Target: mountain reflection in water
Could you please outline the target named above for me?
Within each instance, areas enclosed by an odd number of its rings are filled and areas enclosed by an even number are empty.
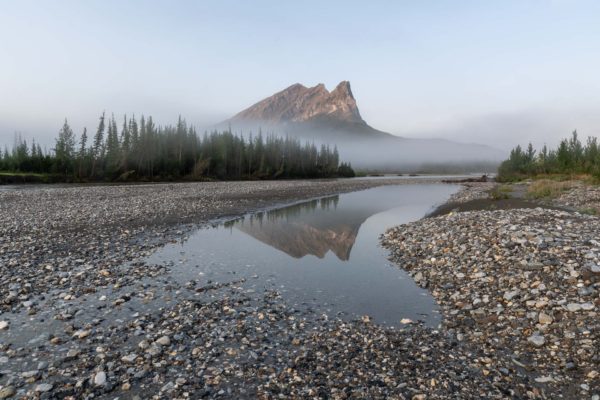
[[[301,258],[310,254],[322,259],[331,250],[339,259],[344,261],[348,260],[361,224],[374,212],[370,210],[365,210],[361,213],[336,211],[340,196],[333,196],[259,214],[237,221],[231,224],[236,228],[260,241],[286,253],[295,258]]]
[[[379,237],[387,228],[421,218],[436,205],[444,201],[457,190],[456,186],[437,184],[387,186],[333,196],[252,215],[212,228],[200,230],[181,243],[167,245],[149,258],[148,263],[166,263],[172,267],[172,277],[183,283],[194,279],[203,284],[244,280],[243,287],[254,291],[275,290],[294,308],[307,308],[316,312],[344,318],[354,318],[367,314],[377,322],[397,325],[402,318],[419,319],[434,327],[439,321],[436,303],[427,291],[418,287],[404,271],[389,263],[386,251],[379,246]]]

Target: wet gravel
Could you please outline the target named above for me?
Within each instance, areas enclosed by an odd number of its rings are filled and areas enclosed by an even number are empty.
[[[199,226],[278,204],[381,185],[407,183],[396,180],[368,180],[210,183],[60,188],[0,192],[0,304],[0,398],[133,399],[259,398],[375,399],[586,398],[597,400],[598,386],[598,263],[600,244],[593,240],[599,221],[589,216],[536,210],[454,214],[409,224],[389,231],[383,239],[397,262],[433,293],[443,307],[447,320],[438,331],[403,320],[403,329],[375,325],[368,316],[350,323],[311,309],[291,309],[276,291],[248,289],[234,273],[228,281],[214,282],[199,277],[183,284],[170,276],[171,265],[148,265],[143,260],[159,246],[184,237]]]
[[[511,390],[502,386],[503,376],[484,377],[477,372],[475,354],[444,334],[406,323],[407,330],[389,329],[372,324],[368,317],[356,322],[345,322],[308,309],[298,310],[287,307],[277,292],[245,289],[238,278],[216,283],[199,278],[182,284],[169,275],[171,265],[148,265],[143,260],[159,246],[182,238],[200,226],[278,204],[382,185],[408,183],[397,180],[370,180],[208,183],[122,186],[58,187],[0,192],[0,308],[0,398],[61,398],[80,399],[103,398],[388,398],[446,397],[454,393],[459,397],[473,397],[481,393],[496,399]]]
[[[597,399],[600,394],[600,320],[598,316],[600,295],[600,218],[577,213],[538,208],[457,213],[426,219],[394,228],[383,235],[383,244],[390,249],[394,261],[410,273],[418,284],[429,289],[443,308],[445,331],[467,345],[482,350],[481,368],[521,380],[512,387],[522,396],[550,398]]]
[[[27,308],[35,312],[36,306],[26,302],[53,289],[62,289],[67,295],[76,298],[87,293],[92,293],[99,287],[128,285],[146,276],[154,276],[164,272],[164,266],[130,265],[125,274],[121,267],[124,263],[144,258],[157,246],[183,237],[186,232],[217,219],[225,219],[284,203],[388,184],[403,183],[396,180],[329,180],[319,181],[234,182],[111,186],[65,187],[0,191],[0,311],[12,311]]]

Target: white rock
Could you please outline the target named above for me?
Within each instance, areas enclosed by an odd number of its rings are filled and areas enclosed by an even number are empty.
[[[94,377],[94,384],[97,386],[102,386],[106,384],[107,378],[106,374],[104,371],[100,371],[96,373]]]
[[[132,363],[136,360],[137,356],[137,354],[133,353],[127,355],[122,357],[121,360],[122,361],[126,363]]]
[[[8,328],[9,327],[9,323],[10,322],[2,320],[4,321],[0,321],[0,330],[4,330]]]

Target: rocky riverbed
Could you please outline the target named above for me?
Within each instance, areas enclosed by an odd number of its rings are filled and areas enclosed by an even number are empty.
[[[46,293],[51,289],[61,289],[68,299],[95,292],[97,288],[111,285],[126,286],[144,277],[160,274],[165,267],[129,264],[125,274],[122,267],[126,263],[141,259],[156,247],[172,240],[181,240],[189,230],[202,225],[285,203],[388,184],[399,184],[398,180],[332,180],[322,181],[232,182],[111,186],[65,187],[0,191],[0,309],[4,311],[17,311],[25,308],[34,314],[39,305],[32,300],[34,296]]]
[[[68,398],[75,399],[108,398],[285,398],[289,397],[324,398],[423,398],[427,395],[445,396],[456,392],[468,397],[500,398],[511,391],[500,375],[481,376],[474,353],[442,333],[407,324],[407,330],[389,329],[372,324],[368,316],[357,322],[346,322],[310,311],[288,308],[276,292],[248,290],[235,277],[225,282],[209,282],[199,277],[182,285],[168,276],[170,265],[148,265],[142,261],[157,247],[174,240],[180,240],[199,226],[275,205],[332,194],[403,182],[396,180],[365,180],[219,183],[41,188],[0,192],[0,307],[0,398]]]
[[[452,213],[396,227],[384,235],[383,244],[390,249],[394,262],[409,272],[420,285],[429,289],[444,309],[444,331],[458,340],[480,350],[479,363],[483,374],[494,372],[522,380],[520,396],[551,398],[598,399],[600,395],[600,269],[600,218],[575,212],[536,208]]]
[[[593,398],[598,393],[597,338],[598,284],[596,280],[597,244],[574,233],[594,234],[597,224],[594,217],[568,214],[545,214],[527,219],[516,209],[513,216],[454,214],[403,226],[387,234],[385,241],[402,267],[412,272],[419,283],[430,288],[445,310],[446,323],[436,331],[405,320],[402,329],[375,325],[367,315],[357,321],[345,321],[308,309],[292,309],[275,290],[251,290],[232,272],[231,279],[219,283],[199,278],[182,283],[169,277],[170,264],[149,265],[142,261],[158,246],[184,237],[199,226],[279,204],[380,185],[407,183],[396,180],[368,180],[218,183],[56,188],[0,192],[0,300],[0,398],[134,399],[241,398],[387,398],[410,399],[449,398]],[[506,260],[495,260],[495,248]],[[516,245],[504,243],[508,234]],[[544,237],[545,247],[534,238]],[[520,269],[509,269],[514,261]]]

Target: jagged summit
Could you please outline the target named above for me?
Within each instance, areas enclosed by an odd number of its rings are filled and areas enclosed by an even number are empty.
[[[331,122],[357,124],[367,126],[366,122],[362,119],[348,81],[341,81],[331,93],[326,89],[325,85],[321,83],[313,87],[306,87],[299,83],[294,84],[287,88],[259,102],[235,115],[230,121],[260,121],[274,124],[287,123],[297,123],[329,120]]]
[[[230,129],[236,133],[266,132],[275,135],[294,138],[319,144],[337,145],[342,159],[351,162],[354,167],[364,168],[398,169],[433,164],[447,163],[462,164],[472,162],[485,162],[502,160],[506,155],[501,151],[487,146],[471,145],[436,139],[411,139],[399,137],[373,128],[362,118],[349,82],[343,80],[331,92],[321,83],[311,87],[296,83],[264,99],[217,125],[217,129]]]

